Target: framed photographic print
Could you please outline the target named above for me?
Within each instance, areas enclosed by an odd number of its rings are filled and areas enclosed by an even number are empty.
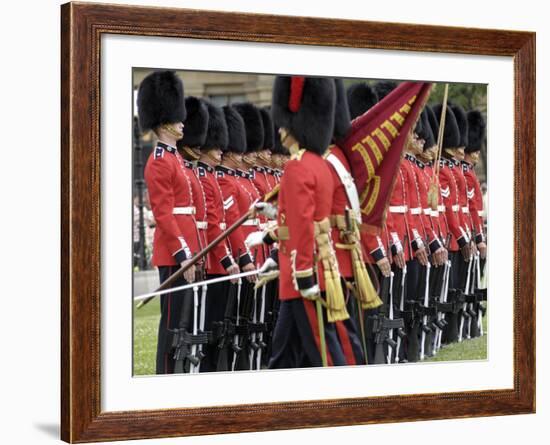
[[[534,33],[144,7],[67,3],[62,8],[62,439],[70,443],[528,413],[535,411],[535,37]],[[335,211],[336,194],[338,183],[344,204]]]

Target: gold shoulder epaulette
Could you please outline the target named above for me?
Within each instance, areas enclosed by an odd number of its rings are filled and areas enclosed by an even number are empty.
[[[331,144],[325,151],[323,155],[322,154],[323,159],[327,159],[331,152],[332,147],[334,147],[334,144]]]
[[[292,161],[293,160],[301,160],[302,157],[306,150],[305,149],[301,149],[291,156]]]

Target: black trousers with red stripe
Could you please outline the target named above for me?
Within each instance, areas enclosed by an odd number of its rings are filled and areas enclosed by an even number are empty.
[[[322,366],[319,332],[315,302],[301,298],[289,300],[284,300],[280,302],[279,312],[272,339],[272,352],[268,367],[274,369],[313,367]],[[346,365],[355,359],[350,356],[353,350],[344,325],[339,326],[335,323],[328,323],[325,310],[323,310],[324,327],[328,366],[335,366]],[[358,338],[354,343],[360,344]]]
[[[175,366],[173,342],[174,338],[173,330],[183,327],[191,329],[192,315],[190,312],[193,298],[192,290],[174,292],[162,295],[160,302],[161,316],[159,324],[158,333],[156,361],[156,374],[169,374],[174,373]],[[158,266],[160,283],[162,283],[180,267],[178,266]],[[174,287],[183,285],[187,283],[182,277],[173,284]]]

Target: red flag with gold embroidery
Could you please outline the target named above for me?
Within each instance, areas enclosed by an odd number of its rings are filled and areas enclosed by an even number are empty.
[[[376,233],[382,228],[385,220],[385,211],[393,186],[408,133],[413,129],[431,91],[432,84],[425,82],[408,82],[402,83],[379,102],[352,122],[352,127],[345,140],[338,143],[345,153],[351,166],[352,172],[358,192],[361,210],[362,221],[367,230]]]

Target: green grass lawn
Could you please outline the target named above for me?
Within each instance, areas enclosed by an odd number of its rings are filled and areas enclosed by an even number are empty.
[[[433,357],[426,359],[426,361],[442,361],[465,360],[481,360],[487,358],[487,320],[488,312],[483,319],[483,324],[484,336],[466,340],[460,343],[455,343],[445,346]]]
[[[160,299],[157,297],[148,304],[139,310],[134,307],[134,375],[150,375],[155,374],[155,366],[157,339],[158,325],[160,317]]]
[[[159,298],[157,297],[143,308],[138,310],[134,307],[134,375],[150,375],[155,374],[155,363],[157,332],[160,315]],[[436,356],[426,359],[426,361],[478,360],[487,358],[487,335],[446,346],[445,346],[438,352]],[[483,318],[484,332],[487,333],[487,315]]]

